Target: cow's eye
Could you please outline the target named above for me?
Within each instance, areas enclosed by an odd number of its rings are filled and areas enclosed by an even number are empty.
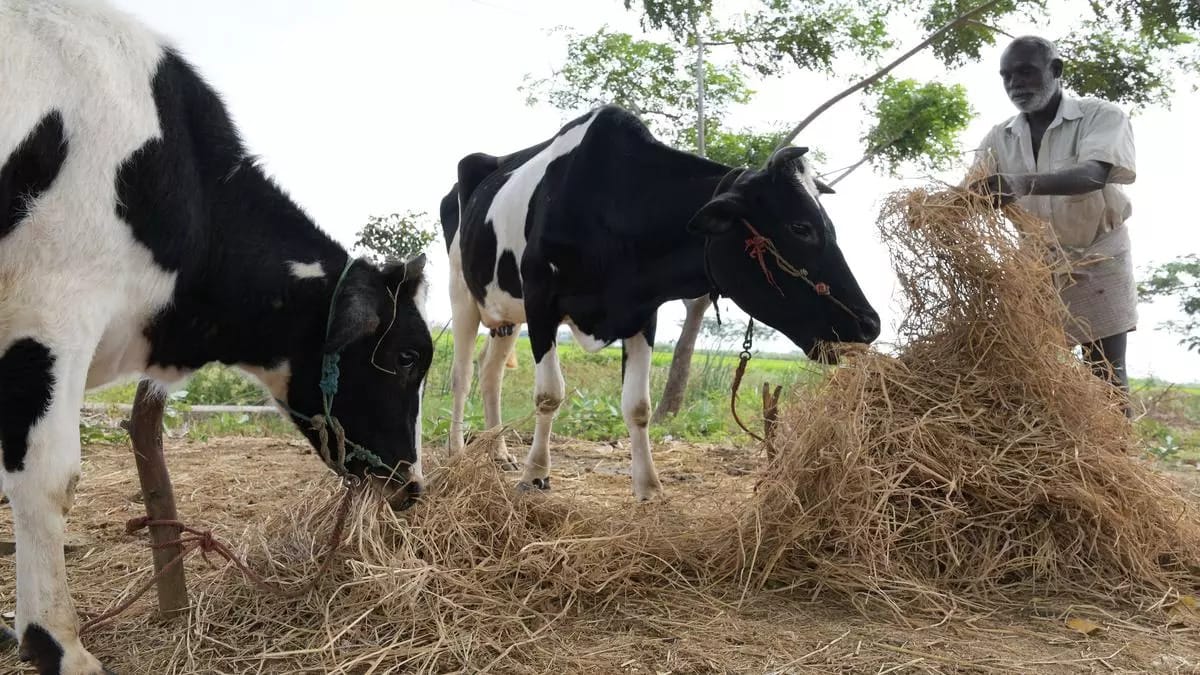
[[[413,367],[416,363],[419,357],[418,353],[412,350],[405,350],[399,355],[398,362],[399,366],[407,369]]]
[[[815,240],[815,229],[812,224],[804,221],[799,222],[790,223],[789,228],[794,235],[803,240]]]

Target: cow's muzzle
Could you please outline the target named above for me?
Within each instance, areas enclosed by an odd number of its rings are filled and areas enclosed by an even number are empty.
[[[413,506],[420,498],[423,493],[423,485],[420,477],[411,477],[404,479],[385,478],[376,476],[372,476],[370,480],[371,484],[395,511],[404,511]]]

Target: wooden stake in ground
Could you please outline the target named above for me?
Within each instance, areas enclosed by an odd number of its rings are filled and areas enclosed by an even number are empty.
[[[775,453],[774,442],[778,417],[778,409],[782,386],[776,386],[772,393],[769,383],[763,382],[762,387],[762,404],[763,408],[764,440],[768,461],[773,460]]]
[[[176,504],[164,456],[162,434],[165,399],[161,395],[151,392],[149,380],[142,380],[138,386],[128,426],[147,517],[152,520],[177,520]],[[182,612],[188,605],[188,596],[183,567],[180,563],[160,578],[157,589],[160,611],[164,617],[172,617]],[[149,535],[153,546],[180,539],[181,531],[175,526],[149,526]],[[155,571],[159,572],[183,550],[180,545],[152,549]]]

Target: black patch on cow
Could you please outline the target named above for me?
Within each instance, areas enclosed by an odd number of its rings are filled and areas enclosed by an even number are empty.
[[[148,365],[195,369],[215,360],[271,368],[290,356],[320,350],[330,292],[346,260],[346,252],[317,227],[248,155],[219,95],[177,53],[166,49],[154,75],[151,87],[162,136],[148,141],[123,163],[116,179],[118,195],[116,214],[131,226],[135,239],[148,248],[158,266],[178,273],[172,303],[143,329],[152,346]],[[327,279],[298,281],[291,274],[287,262],[321,262]]]
[[[483,302],[486,297],[486,287],[492,281],[495,270],[498,243],[495,231],[491,223],[484,223],[483,227],[477,227],[470,230],[463,229],[461,245],[470,247],[471,254],[469,265],[464,261],[464,275],[467,286],[471,293],[479,302]]]
[[[213,232],[207,226],[224,206],[210,201],[220,184],[236,174],[246,160],[240,139],[219,98],[175,52],[166,50],[152,81],[152,91],[162,135],[147,142],[130,156],[118,171],[116,179],[117,196],[116,214],[131,226],[136,239],[150,249],[157,264],[170,271],[181,270],[186,257],[204,244],[204,238]]]
[[[459,220],[458,187],[457,182],[446,195],[441,199],[439,210],[444,239],[444,243],[448,250],[458,229]]]
[[[64,651],[61,645],[45,630],[37,624],[29,624],[25,629],[19,652],[19,657],[22,661],[31,662],[40,674],[57,674],[61,672],[61,664]]]
[[[10,472],[22,470],[28,446],[28,438],[31,428],[47,411],[51,402],[54,384],[53,368],[54,358],[49,349],[35,340],[26,338],[13,343],[0,358],[0,445],[3,451],[3,462],[6,470]]]
[[[506,248],[499,258],[496,275],[499,289],[518,299],[522,298],[522,291],[521,280],[515,255],[512,250]]]
[[[68,148],[61,114],[56,110],[45,116],[7,159],[0,170],[0,239],[13,231],[29,206],[54,183],[67,156]]]

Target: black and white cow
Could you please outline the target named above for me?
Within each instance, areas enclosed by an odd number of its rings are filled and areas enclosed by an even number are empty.
[[[212,361],[234,364],[258,378],[316,446],[319,438],[306,419],[325,414],[324,394],[333,393],[332,416],[342,423],[346,438],[368,452],[332,469],[369,477],[395,501],[407,501],[420,486],[420,387],[432,358],[432,340],[421,311],[425,300],[424,257],[380,268],[356,259],[318,228],[248,156],[220,98],[164,39],[102,2],[59,0],[0,0],[0,355],[0,487],[11,502],[16,538],[17,626],[22,654],[43,673],[101,673],[101,665],[81,644],[65,574],[64,527],[80,472],[79,410],[86,389],[141,373],[167,384]]]
[[[473,153],[459,161],[457,185],[443,202],[443,224],[449,245],[455,354],[452,375],[454,399],[449,445],[452,453],[463,447],[463,409],[472,371],[471,350],[480,321],[493,331],[481,365],[480,386],[488,426],[498,425],[503,356],[511,349],[517,324],[527,323],[535,364],[536,427],[520,484],[545,490],[549,484],[551,422],[566,392],[555,349],[558,326],[566,322],[582,347],[593,351],[622,339],[623,353],[622,413],[631,436],[633,493],[640,499],[652,499],[661,489],[653,464],[647,427],[650,415],[649,380],[656,311],[665,302],[713,293],[728,296],[748,314],[780,331],[811,356],[825,358],[820,341],[871,342],[879,335],[879,317],[862,293],[837,244],[834,229],[817,197],[826,188],[814,179],[803,157],[805,148],[780,149],[763,170],[739,170],[671,148],[655,140],[635,115],[608,105],[574,119],[546,142],[504,157]]]

